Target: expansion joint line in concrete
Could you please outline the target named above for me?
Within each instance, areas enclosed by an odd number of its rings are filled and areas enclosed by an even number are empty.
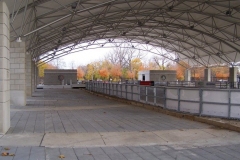
[[[106,144],[103,138],[103,135],[100,134],[101,138],[103,141],[105,145],[106,145]]]
[[[39,145],[40,148],[42,145],[42,143],[46,134],[45,132],[44,134]]]

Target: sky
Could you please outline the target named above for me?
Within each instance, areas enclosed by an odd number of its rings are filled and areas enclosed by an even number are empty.
[[[75,53],[70,54],[60,58],[65,62],[66,66],[65,65],[64,69],[72,69],[72,64],[74,63],[75,68],[80,65],[86,65],[92,62],[104,59],[106,55],[112,51],[114,49],[112,48],[100,48],[96,49],[86,50]],[[147,56],[143,58],[146,60],[149,59],[154,55],[150,53],[149,53],[145,55]]]
[[[85,50],[77,53],[73,53],[65,56],[61,58],[66,64],[66,67],[63,68],[67,69],[71,69],[72,67],[72,63],[74,63],[75,68],[80,65],[86,65],[92,62],[97,61],[103,59],[104,59],[105,55],[107,55],[113,49],[105,48],[98,48],[100,49]]]

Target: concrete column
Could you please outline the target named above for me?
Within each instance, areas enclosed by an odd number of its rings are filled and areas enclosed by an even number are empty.
[[[25,68],[26,74],[26,85],[25,83],[26,87],[26,96],[31,96],[32,94],[32,59],[31,54],[26,54],[26,58],[25,56],[26,62],[26,70]]]
[[[237,82],[237,72],[238,68],[236,67],[232,67],[230,68],[229,69],[229,82]]]
[[[236,67],[233,67],[229,68],[229,76],[230,88],[234,88],[237,87],[237,83],[236,85],[237,79],[237,72],[238,68]]]
[[[185,72],[184,81],[191,81],[191,70],[190,69],[186,69]]]
[[[205,69],[204,70],[204,81],[209,82],[211,81],[211,69],[207,68]]]
[[[35,83],[36,81],[35,85],[36,89],[38,84],[39,84],[39,70],[37,65],[35,65],[35,70],[36,70],[35,74],[36,72],[35,77]]]
[[[10,59],[9,51],[10,45],[9,47],[10,40],[10,36],[9,12],[6,4],[2,1],[0,1],[0,134],[3,134],[7,132],[7,131],[10,127],[10,74],[10,70],[9,57]]]
[[[25,57],[26,53],[25,48],[25,43],[23,42],[12,42],[10,45],[10,91],[10,101],[12,105],[23,106],[27,105],[26,104],[26,70],[25,72],[26,66]]]
[[[31,81],[32,79],[31,85],[32,93],[34,93],[36,88],[36,87],[35,83],[36,85],[35,78],[35,62],[32,61],[31,66]]]

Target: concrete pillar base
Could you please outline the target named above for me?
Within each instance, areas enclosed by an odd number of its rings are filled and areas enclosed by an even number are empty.
[[[237,72],[238,68],[236,67],[232,67],[230,68],[229,69],[229,76],[230,88],[236,88],[237,86]]]
[[[207,68],[205,69],[204,70],[204,81],[207,82],[211,82],[211,69]]]
[[[25,106],[26,104],[26,60],[25,58],[26,54],[25,47],[25,43],[23,42],[12,42],[10,45],[10,58],[11,56],[10,65],[10,78],[11,82],[10,87],[11,90],[10,95],[10,101],[12,105],[19,106]]]
[[[30,54],[26,54],[26,85],[25,83],[26,87],[26,96],[31,96],[32,94],[32,75],[31,77],[32,71],[32,58]]]
[[[191,81],[191,70],[190,69],[187,69],[185,70],[184,81]]]
[[[9,58],[10,60],[9,52],[10,34],[9,27],[10,29],[9,18],[9,12],[6,3],[2,1],[0,1],[0,22],[1,20],[0,27],[0,134],[5,134],[8,130],[10,127],[10,78],[9,71],[10,73],[9,64]]]
[[[11,90],[10,94],[11,104],[14,105],[21,106],[25,106],[26,104],[26,94],[25,90]]]

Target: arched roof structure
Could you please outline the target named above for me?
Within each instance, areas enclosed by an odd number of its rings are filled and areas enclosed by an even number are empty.
[[[168,52],[175,54],[177,56],[169,58],[176,61],[181,60],[188,62],[190,66],[198,65],[202,65],[207,67],[224,63],[231,63],[240,61],[240,0],[140,0],[5,0],[9,8],[10,13],[11,31],[11,42],[19,38],[26,42],[27,50],[31,54],[33,58],[37,59],[46,53],[55,54],[57,50],[62,50],[68,53],[77,46],[82,50],[94,45],[104,46],[108,43],[114,43],[116,39],[123,39],[127,42],[141,44],[145,46],[149,45],[152,47],[162,47]],[[87,43],[87,46],[82,45]]]

